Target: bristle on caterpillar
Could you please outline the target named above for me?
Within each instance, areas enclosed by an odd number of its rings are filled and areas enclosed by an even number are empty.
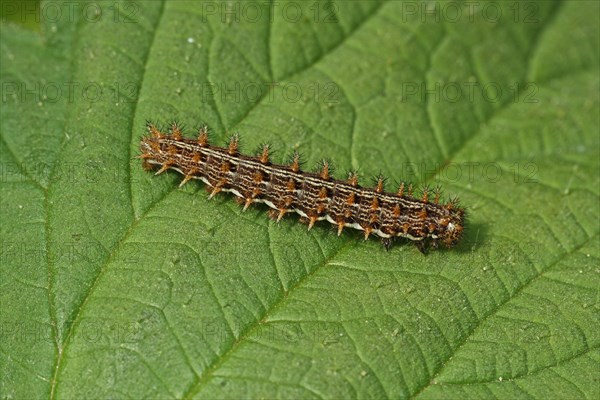
[[[385,192],[385,177],[378,175],[374,188],[366,188],[359,186],[357,172],[350,172],[346,180],[338,180],[331,177],[332,167],[327,160],[322,161],[318,172],[306,172],[301,169],[300,155],[295,152],[289,164],[273,164],[270,159],[270,146],[264,144],[256,156],[242,155],[239,151],[239,135],[234,133],[226,147],[210,145],[207,126],[200,128],[196,139],[183,137],[182,127],[176,123],[172,124],[166,134],[151,123],[147,123],[148,135],[142,138],[140,146],[144,169],[157,168],[157,175],[171,168],[184,176],[181,187],[192,179],[198,179],[206,183],[210,198],[221,192],[233,193],[245,211],[252,203],[262,203],[271,208],[270,217],[279,222],[287,213],[299,214],[302,222],[307,223],[310,230],[318,221],[327,221],[334,225],[339,236],[346,227],[363,231],[365,240],[374,235],[381,237],[386,250],[392,245],[394,238],[403,238],[413,241],[423,253],[429,246],[437,248],[440,243],[449,248],[454,246],[460,241],[464,228],[464,210],[459,205],[456,197],[444,204],[440,203],[441,191],[439,187],[432,189],[424,187],[419,198],[413,196],[413,187],[402,182],[395,193]]]

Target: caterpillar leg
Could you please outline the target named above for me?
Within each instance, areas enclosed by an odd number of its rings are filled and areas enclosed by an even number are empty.
[[[388,238],[382,238],[382,243],[386,251],[389,251],[391,247],[392,247],[394,242],[394,238],[392,237]]]

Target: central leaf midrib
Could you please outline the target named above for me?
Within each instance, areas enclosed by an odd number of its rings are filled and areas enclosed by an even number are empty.
[[[57,354],[56,359],[53,365],[53,372],[51,377],[49,398],[54,400],[59,382],[58,377],[61,371],[61,366],[67,349],[72,340],[69,340],[80,318],[83,309],[103,273],[115,254],[114,250],[120,247],[136,225],[136,220],[126,232],[123,237],[115,243],[105,263],[100,266],[98,273],[83,298],[79,306],[75,308],[76,312],[71,324],[66,329],[64,342],[59,345],[56,327],[57,323],[56,315],[54,318],[54,324],[55,328],[53,331],[57,348]],[[141,74],[141,82],[143,82],[150,53],[156,38],[156,33],[158,29],[154,29],[152,39],[146,53]],[[160,7],[158,19],[159,21],[158,26],[164,15],[164,0]],[[75,74],[76,68],[74,63],[78,57],[71,57],[72,63],[72,73]],[[52,182],[51,180],[46,191],[46,204],[48,203],[48,193]],[[46,222],[46,240],[48,240],[50,228]],[[74,35],[78,36],[80,25],[74,31]],[[74,41],[73,50],[77,49],[78,40]],[[65,129],[70,116],[66,116],[64,125]],[[131,189],[131,172],[129,175],[130,182],[128,186]],[[134,106],[133,115],[137,107],[137,100]],[[130,143],[133,136],[132,129],[129,129],[131,134]],[[46,206],[46,214],[49,214],[49,207]],[[50,307],[53,308],[54,303],[50,300]],[[138,95],[141,88],[141,84],[138,87]],[[50,296],[51,285],[48,290]],[[130,150],[130,146],[128,146],[128,155]],[[50,272],[50,264],[48,267]]]

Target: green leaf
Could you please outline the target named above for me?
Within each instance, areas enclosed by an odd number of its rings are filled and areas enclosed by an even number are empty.
[[[599,6],[597,2],[420,3],[414,2],[154,2],[41,3],[39,30],[17,25],[21,2],[3,10],[1,45],[1,285],[0,398],[598,398],[600,358],[598,330],[600,181]],[[310,167],[325,156],[333,159],[342,178],[346,169],[359,168],[363,184],[380,171],[390,178],[388,189],[399,180],[442,186],[447,196],[459,195],[469,214],[467,233],[458,248],[421,254],[411,245],[397,245],[390,252],[350,231],[338,238],[327,223],[309,231],[290,217],[276,225],[260,206],[244,212],[225,194],[210,202],[199,182],[177,188],[181,177],[171,173],[153,177],[135,158],[147,119],[162,123],[182,121],[190,136],[201,122],[213,128],[212,142],[223,143],[230,132],[241,131],[243,148],[249,152],[264,142],[272,143],[280,162],[299,149]]]

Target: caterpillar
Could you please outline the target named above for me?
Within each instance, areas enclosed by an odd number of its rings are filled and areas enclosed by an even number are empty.
[[[380,237],[386,250],[391,247],[395,238],[404,238],[414,242],[423,254],[430,247],[436,248],[441,244],[448,248],[455,246],[460,240],[464,230],[465,209],[460,207],[456,198],[440,204],[440,189],[432,190],[433,198],[430,202],[430,189],[425,187],[420,198],[413,197],[412,186],[401,183],[396,193],[384,192],[384,178],[380,175],[374,188],[360,187],[356,172],[349,172],[347,180],[337,180],[331,176],[331,165],[324,160],[318,172],[302,171],[299,153],[295,152],[290,163],[286,165],[272,163],[269,156],[270,146],[265,144],[257,156],[244,155],[239,152],[239,134],[232,135],[226,147],[210,145],[207,126],[200,128],[197,138],[185,138],[178,123],[172,123],[166,134],[149,121],[147,127],[148,134],[141,139],[139,156],[146,170],[158,169],[156,175],[171,169],[181,173],[184,177],[179,186],[197,178],[206,184],[210,199],[220,192],[232,193],[245,211],[252,203],[263,203],[270,208],[269,216],[278,222],[288,213],[300,214],[301,222],[307,223],[309,231],[317,221],[327,221],[336,226],[338,237],[346,227],[362,231],[366,241],[371,234]]]

